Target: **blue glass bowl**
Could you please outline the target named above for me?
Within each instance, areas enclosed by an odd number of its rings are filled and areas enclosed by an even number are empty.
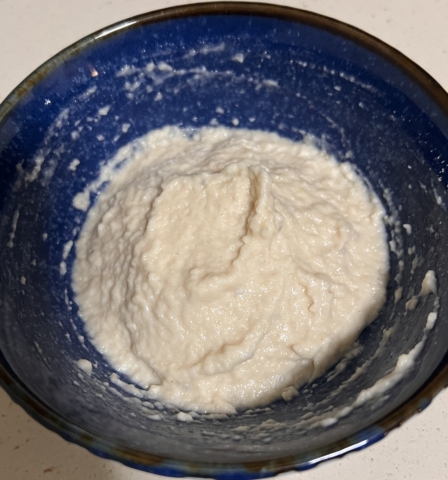
[[[414,311],[405,313],[405,302],[418,291],[427,269],[435,270],[441,293],[448,290],[447,216],[448,96],[431,77],[394,49],[353,27],[312,13],[270,5],[235,3],[215,3],[179,7],[136,17],[93,34],[56,55],[18,86],[0,106],[0,383],[15,401],[42,424],[96,454],[144,470],[172,476],[194,475],[219,478],[258,478],[293,469],[306,469],[322,461],[371,444],[425,406],[446,385],[448,377],[448,296],[441,295],[438,319],[432,331],[423,332],[432,302],[420,302]],[[377,319],[361,335],[356,350],[315,383],[303,387],[292,402],[277,401],[268,408],[224,418],[204,418],[191,423],[178,422],[172,411],[149,407],[109,380],[113,370],[89,341],[77,312],[70,281],[75,248],[64,258],[64,245],[77,237],[86,214],[72,207],[72,197],[97,175],[100,166],[122,146],[153,129],[168,125],[191,127],[218,124],[234,128],[235,117],[242,128],[268,130],[298,141],[308,132],[340,160],[350,159],[367,179],[401,223],[412,225],[412,235],[406,235],[400,223],[392,224],[388,234],[406,254],[401,258],[392,252],[388,301]],[[390,372],[401,354],[409,352],[424,336],[426,341],[414,367],[384,395],[374,398],[332,423],[331,414],[353,404],[359,393]],[[91,377],[78,368],[75,361],[85,357],[95,365]],[[403,298],[395,303],[394,295],[400,283],[403,287]],[[74,172],[73,159],[80,162]]]

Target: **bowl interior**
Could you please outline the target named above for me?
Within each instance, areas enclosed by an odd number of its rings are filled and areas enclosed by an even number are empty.
[[[423,385],[446,355],[448,334],[447,297],[441,297],[438,321],[428,334],[417,362],[404,378],[383,395],[360,406],[330,425],[338,411],[353,404],[359,393],[393,370],[400,355],[409,352],[423,337],[428,313],[433,310],[433,295],[410,312],[405,309],[406,300],[419,292],[427,269],[435,270],[440,292],[448,289],[446,188],[448,173],[444,168],[448,157],[448,120],[437,99],[429,94],[427,86],[412,79],[408,72],[395,66],[386,47],[370,44],[362,34],[307,14],[265,16],[249,10],[235,14],[170,15],[156,21],[150,16],[106,34],[91,37],[51,61],[5,103],[0,118],[0,359],[3,367],[17,377],[39,399],[66,420],[107,441],[145,453],[194,462],[238,463],[268,460],[300,454],[300,461],[313,458],[333,442],[366,438],[366,429],[404,402]],[[239,128],[268,130],[298,141],[308,132],[337,159],[352,161],[384,202],[390,216],[388,234],[398,253],[390,252],[391,271],[387,303],[378,318],[364,331],[356,345],[342,361],[314,383],[301,388],[298,396],[290,402],[279,401],[255,412],[244,412],[229,418],[211,415],[186,424],[175,419],[176,410],[148,403],[130,394],[127,387],[110,381],[113,370],[91,344],[78,315],[70,282],[75,247],[63,258],[64,246],[77,238],[86,214],[72,207],[72,198],[97,176],[100,167],[124,145],[151,130],[167,125],[194,127],[220,124],[234,129],[237,118]],[[91,377],[78,368],[76,360],[86,358],[95,365]],[[394,294],[401,285],[403,296],[397,303]],[[410,224],[413,233],[407,234],[401,224]],[[69,168],[75,158],[80,161],[75,171]]]

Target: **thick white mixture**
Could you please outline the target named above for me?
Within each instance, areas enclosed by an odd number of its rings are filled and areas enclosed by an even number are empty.
[[[127,375],[157,399],[186,410],[231,413],[240,408],[254,408],[281,397],[290,401],[299,385],[322,374],[373,319],[384,302],[388,270],[388,253],[383,222],[384,211],[377,197],[366,188],[349,163],[340,164],[309,144],[292,142],[271,133],[221,128],[200,130],[192,136],[172,127],[153,132],[139,142],[147,147],[115,173],[106,165],[95,187],[111,176],[111,181],[90,211],[76,246],[77,256],[72,280],[83,319],[94,344],[117,370]],[[84,207],[92,186],[74,200],[74,205]],[[118,156],[124,158],[131,153],[130,147]]]

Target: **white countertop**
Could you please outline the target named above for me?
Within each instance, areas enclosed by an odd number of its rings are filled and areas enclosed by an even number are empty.
[[[0,0],[0,101],[35,68],[63,48],[91,32],[128,17],[164,7],[195,2],[191,1],[169,0]],[[438,396],[428,409],[388,435],[385,439],[369,448],[326,463],[306,472],[288,474],[288,480],[362,480],[394,479],[437,480],[448,479],[448,390]],[[333,17],[356,26],[378,37],[401,51],[429,72],[448,91],[448,0],[442,0],[298,0],[271,0],[271,2],[309,10]],[[147,480],[161,478],[125,467],[115,462],[97,458],[82,448],[66,442],[31,419],[0,389],[0,479],[9,480],[91,480]]]

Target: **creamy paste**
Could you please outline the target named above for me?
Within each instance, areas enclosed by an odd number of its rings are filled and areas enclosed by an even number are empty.
[[[152,132],[124,150],[102,170],[94,188],[106,180],[110,181],[90,210],[76,246],[73,282],[81,315],[94,345],[104,354],[113,367],[144,389],[154,398],[187,411],[229,413],[266,404],[278,398],[292,399],[298,386],[324,373],[357,337],[363,328],[375,318],[385,299],[388,270],[388,252],[381,204],[348,163],[340,163],[308,142],[293,142],[272,133],[240,129],[206,128],[193,132],[168,127]],[[86,208],[85,200],[94,189],[91,185],[73,202]],[[127,157],[132,157],[120,168],[111,168]]]

